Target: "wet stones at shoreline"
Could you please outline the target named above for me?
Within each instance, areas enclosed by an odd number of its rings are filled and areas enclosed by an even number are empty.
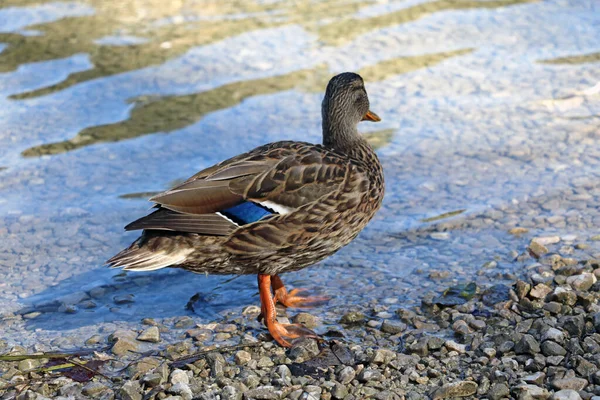
[[[594,259],[577,261],[553,252],[559,244],[553,240],[540,241],[549,250],[544,255],[524,259],[527,276],[511,285],[491,284],[487,287],[461,285],[440,294],[426,294],[420,307],[374,306],[372,310],[356,309],[338,317],[343,326],[353,331],[360,340],[350,344],[341,338],[319,345],[312,340],[304,340],[288,351],[275,345],[261,327],[259,340],[250,333],[258,326],[253,311],[228,322],[199,325],[189,316],[174,318],[168,322],[145,319],[140,330],[116,330],[107,340],[102,333],[88,339],[93,343],[110,346],[93,356],[109,359],[100,369],[110,380],[97,375],[87,382],[79,383],[55,373],[49,386],[35,383],[36,378],[45,375],[34,370],[44,365],[42,361],[0,362],[0,387],[31,380],[29,388],[13,387],[4,390],[6,395],[16,394],[16,388],[23,389],[20,399],[62,396],[109,399],[116,398],[140,399],[150,393],[157,399],[219,398],[226,399],[351,399],[364,398],[387,399],[455,398],[500,399],[597,399],[600,394],[600,351],[599,262]],[[462,300],[440,301],[454,292]],[[182,362],[173,361],[199,352],[203,353]],[[305,315],[293,320],[314,323]],[[13,348],[11,353],[25,353],[26,349]]]

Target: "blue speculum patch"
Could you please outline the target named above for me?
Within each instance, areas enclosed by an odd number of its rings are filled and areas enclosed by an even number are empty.
[[[272,215],[274,213],[258,204],[250,202],[245,202],[243,203],[225,210],[221,211],[222,214],[231,219],[235,222],[241,225],[250,223],[255,222],[261,219],[266,216]]]

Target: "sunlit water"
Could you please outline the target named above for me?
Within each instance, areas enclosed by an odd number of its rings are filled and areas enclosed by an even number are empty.
[[[314,287],[333,298],[327,306],[313,310],[326,327],[336,323],[342,313],[357,308],[367,312],[419,304],[426,291],[472,280],[486,284],[506,281],[534,262],[514,259],[535,235],[560,235],[562,251],[572,257],[597,256],[600,245],[572,252],[572,246],[599,234],[600,174],[600,3],[594,0],[548,1],[506,0],[229,2],[134,0],[90,0],[75,2],[4,0],[0,4],[0,310],[0,336],[12,343],[30,344],[70,336],[71,342],[54,341],[55,346],[81,345],[92,333],[120,326],[138,328],[142,317],[165,318],[193,314],[183,307],[194,293],[202,293],[195,317],[200,324],[239,313],[245,305],[258,303],[255,277],[205,277],[174,270],[122,275],[103,266],[104,261],[136,238],[137,233],[123,233],[122,226],[148,212],[147,197],[214,163],[267,142],[286,139],[320,141],[320,103],[326,82],[333,74],[348,70],[359,72],[365,79],[372,107],[384,120],[378,124],[361,124],[384,164],[387,188],[383,209],[357,240],[334,256],[309,269],[283,277],[290,286]],[[87,297],[93,291],[95,307],[70,314],[47,307],[49,312],[29,321],[12,315],[20,310]],[[507,232],[516,226],[530,229],[521,238]],[[132,295],[133,303],[116,304],[115,297]],[[491,269],[481,266],[493,259],[499,264]]]

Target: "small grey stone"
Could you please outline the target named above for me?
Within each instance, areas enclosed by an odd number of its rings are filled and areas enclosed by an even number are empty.
[[[489,358],[494,358],[496,355],[496,349],[489,347],[485,347],[487,348],[482,349],[483,354],[484,354]]]
[[[577,371],[579,375],[586,377],[592,376],[594,374],[598,371],[598,367],[594,364],[582,358],[580,358],[576,370]]]
[[[160,342],[160,335],[159,328],[156,326],[152,326],[141,332],[137,338],[137,340],[149,342],[156,343]]]
[[[244,350],[239,350],[241,351],[236,352],[234,356],[235,361],[237,365],[244,365],[248,363],[252,358],[251,354],[248,352]]]
[[[171,372],[170,377],[170,383],[174,385],[178,383],[182,383],[189,384],[189,378],[188,373],[180,369],[176,369]]]
[[[476,330],[481,330],[485,329],[487,325],[485,321],[478,319],[474,319],[468,322],[469,326]]]
[[[534,254],[534,256],[538,258],[545,254],[547,254],[549,251],[547,247],[535,241],[531,241],[529,246],[528,249],[530,252]]]
[[[594,274],[590,273],[584,273],[568,277],[566,281],[572,288],[576,290],[587,291],[596,283],[597,279]]]
[[[541,337],[541,341],[551,340],[558,343],[563,343],[565,339],[564,333],[558,329],[551,327],[544,332],[543,333]]]
[[[125,294],[127,295],[122,295],[114,296],[113,299],[114,303],[119,305],[123,304],[127,304],[135,302],[134,295],[132,294]]]
[[[359,374],[357,378],[361,382],[377,381],[381,380],[383,376],[379,370],[369,369],[371,368],[364,368]]]
[[[572,291],[569,287],[558,286],[554,290],[552,297],[555,300],[560,303],[571,306],[575,305],[576,301],[577,301],[577,297],[576,293]]]
[[[509,387],[504,383],[496,383],[491,386],[491,387],[489,391],[487,392],[487,396],[492,400],[499,400],[503,398],[508,397],[510,393]]]
[[[407,329],[407,325],[405,323],[401,322],[392,321],[388,320],[384,320],[380,328],[380,330],[386,333],[393,334],[397,334],[402,332],[406,330]]]
[[[162,383],[163,381],[162,375],[158,373],[148,373],[141,379],[142,383],[146,386],[153,387],[155,387]]]
[[[169,393],[175,394],[180,396],[183,400],[190,400],[194,397],[192,391],[187,383],[180,382],[175,384],[169,388]]]
[[[274,366],[274,364],[270,357],[266,356],[262,356],[258,361],[257,366],[260,368],[266,368]]]
[[[118,330],[109,336],[109,341],[114,343],[111,349],[111,352],[116,355],[124,355],[129,352],[133,352],[138,351],[139,345],[135,338],[137,336],[135,332],[122,330]]]
[[[530,284],[521,280],[518,280],[515,285],[515,288],[518,299],[520,300],[524,298],[530,292],[531,286]]]
[[[408,346],[408,350],[413,353],[417,354],[421,356],[425,356],[429,353],[428,342],[429,338],[425,336],[420,338],[415,342]]]
[[[465,397],[470,396],[476,393],[478,385],[472,381],[461,381],[452,383],[445,384],[436,390],[433,394],[433,400],[450,398],[455,397]]]
[[[462,344],[460,344],[452,340],[448,340],[445,342],[445,346],[448,350],[453,351],[455,351],[461,354],[465,353],[466,351],[466,345]]]
[[[292,361],[297,362],[301,362],[306,361],[314,357],[319,354],[319,350],[318,345],[316,340],[309,338],[302,338],[299,340],[295,341],[293,345],[289,351],[288,356]]]
[[[549,356],[545,358],[547,364],[550,365],[557,366],[561,364],[564,359],[564,356],[556,355],[558,356]]]
[[[573,337],[580,337],[584,330],[585,323],[584,319],[582,315],[577,315],[575,316],[564,316],[559,319],[559,325],[569,333]]]
[[[184,316],[180,317],[175,321],[174,326],[175,328],[180,329],[189,328],[195,326],[195,322],[194,321],[191,317],[187,316]]]
[[[433,350],[433,351],[441,349],[445,344],[446,342],[443,338],[435,336],[431,336],[433,337],[430,337],[427,343],[428,347],[429,350]]]
[[[322,392],[322,390],[319,386],[315,385],[306,385],[304,388],[305,392],[316,396],[318,400]]]
[[[554,301],[550,301],[552,302],[545,303],[543,307],[543,309],[548,311],[554,314],[559,314],[562,310],[562,305],[559,303]]]
[[[473,332],[472,331],[472,330],[467,322],[463,320],[457,320],[452,324],[452,328],[457,334],[462,335],[467,335]]]
[[[582,399],[578,392],[574,390],[567,389],[565,390],[561,390],[557,392],[553,393],[552,400],[582,400]]]
[[[535,385],[529,384],[522,384],[517,386],[513,389],[517,396],[517,400],[546,400],[550,396],[549,392],[545,389],[541,387]]]
[[[304,312],[300,312],[293,318],[293,322],[298,324],[302,324],[308,328],[314,328],[318,326],[319,324],[317,317],[316,317],[311,314]]]
[[[227,364],[227,363],[222,354],[213,352],[206,355],[206,359],[210,367],[211,371],[211,377],[215,378],[223,376],[224,372],[224,368]]]
[[[36,368],[40,366],[40,360],[38,359],[24,359],[26,360],[21,360],[18,364],[18,369],[21,371],[28,371]]]
[[[537,285],[529,292],[530,296],[534,298],[541,299],[545,299],[547,295],[551,293],[553,291],[552,290],[548,285],[541,283]]]
[[[340,318],[340,323],[343,324],[353,325],[354,324],[364,324],[366,320],[366,316],[362,313],[357,311],[351,311],[342,316],[341,320]]]
[[[278,366],[276,370],[279,375],[284,383],[286,384],[290,382],[291,380],[292,374],[288,366],[284,364],[282,364]]]
[[[544,342],[543,342],[541,346],[541,350],[544,355],[547,356],[563,356],[567,353],[565,349],[561,346],[553,341],[548,340]]]
[[[534,241],[542,245],[547,246],[547,245],[559,243],[561,239],[559,236],[546,236],[544,237],[537,237],[532,239],[532,241]]]
[[[236,387],[228,385],[223,387],[220,394],[222,400],[241,400],[243,396],[243,393],[236,388]]]
[[[281,394],[272,386],[261,386],[254,389],[249,390],[244,394],[246,398],[260,400],[275,400],[280,398]]]
[[[570,378],[555,379],[551,382],[551,386],[558,390],[569,390],[580,391],[584,389],[588,384],[588,380],[581,378],[574,377]]]
[[[520,341],[516,343],[515,348],[515,352],[518,354],[529,354],[533,355],[540,352],[540,346],[536,339],[532,335],[526,334],[522,336]]]
[[[94,397],[103,391],[109,388],[103,384],[99,382],[95,382],[91,381],[93,382],[89,382],[83,387],[82,392],[84,395]]]
[[[346,366],[338,373],[337,378],[338,382],[342,383],[341,384],[345,385],[351,382],[355,377],[356,372],[355,371],[353,367],[347,366]]]
[[[136,380],[133,381],[128,381],[124,383],[121,387],[118,392],[123,400],[142,400],[142,393],[141,395],[142,389],[140,383]]]
[[[371,363],[378,364],[387,364],[396,358],[396,353],[390,350],[386,349],[379,349],[375,350],[371,358]]]
[[[339,400],[341,400],[348,396],[349,392],[345,385],[338,383],[336,383],[332,391],[331,392],[333,398]]]

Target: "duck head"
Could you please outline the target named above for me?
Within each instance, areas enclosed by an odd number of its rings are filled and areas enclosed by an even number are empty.
[[[356,140],[362,140],[357,130],[357,124],[361,121],[366,120],[376,122],[380,121],[380,117],[369,109],[370,106],[368,97],[362,77],[355,73],[347,72],[334,76],[329,82],[322,104],[323,145],[343,150],[353,145]]]

